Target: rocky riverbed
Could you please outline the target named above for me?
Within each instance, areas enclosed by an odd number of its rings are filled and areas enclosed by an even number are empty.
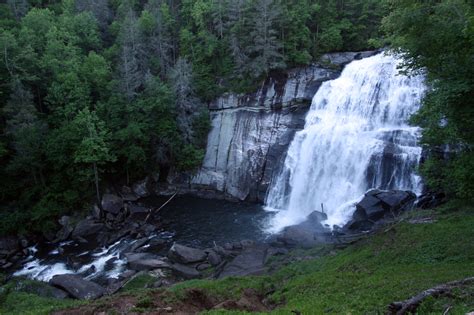
[[[101,210],[96,206],[89,217],[76,221],[71,217],[63,217],[60,221],[61,229],[47,241],[35,244],[30,240],[11,237],[0,240],[3,269],[15,276],[24,276],[49,283],[44,290],[53,296],[62,298],[93,299],[116,292],[137,275],[149,274],[156,278],[155,287],[169,286],[180,281],[197,278],[222,278],[230,276],[257,275],[269,272],[268,263],[274,256],[285,255],[293,247],[310,247],[324,243],[347,244],[381,227],[391,223],[402,213],[411,210],[416,201],[420,207],[431,206],[443,197],[436,194],[427,194],[418,199],[412,192],[395,190],[389,191],[371,190],[357,203],[351,220],[343,226],[329,226],[325,224],[326,213],[316,211],[310,214],[304,222],[286,228],[274,235],[269,235],[262,231],[266,221],[272,215],[263,211],[259,205],[221,201],[206,200],[190,197],[178,197],[167,205],[166,210],[156,211],[156,207],[167,199],[150,199],[146,193],[141,196],[131,190],[128,194],[104,194]]]

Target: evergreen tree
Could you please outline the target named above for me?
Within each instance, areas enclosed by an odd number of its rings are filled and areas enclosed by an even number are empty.
[[[28,11],[29,7],[29,4],[27,0],[6,0],[9,5],[13,14],[17,20],[19,20],[24,16],[25,16]]]
[[[42,154],[47,127],[45,123],[41,121],[33,102],[33,96],[18,79],[14,79],[11,89],[12,93],[8,102],[4,110],[7,120],[6,125],[6,134],[11,137],[14,154],[8,166],[9,172],[22,172],[28,178],[32,179],[29,184],[40,185],[45,185],[45,180],[43,172],[44,164],[44,160]]]
[[[283,68],[285,65],[283,56],[281,50],[283,46],[278,37],[277,23],[281,13],[281,9],[278,3],[273,0],[258,0],[255,5],[255,11],[252,17],[250,35],[252,39],[252,43],[248,50],[251,60],[251,69],[253,77],[258,77],[269,72],[270,70],[274,69]]]
[[[121,49],[120,53],[119,70],[120,90],[122,91],[129,102],[135,99],[139,92],[139,89],[143,86],[145,74],[148,67],[144,53],[143,37],[139,27],[138,20],[135,13],[131,7],[127,7],[125,12],[125,16],[120,29],[120,34],[119,41]]]
[[[202,106],[199,100],[196,96],[193,86],[193,77],[191,65],[187,61],[186,59],[180,58],[170,73],[170,80],[176,100],[175,105],[176,103],[178,125],[186,141],[191,142],[194,140],[193,128],[192,127],[194,117],[199,113],[201,105]]]
[[[145,6],[145,8],[140,19],[140,24],[144,33],[146,54],[150,61],[149,64],[153,73],[158,72],[161,76],[164,79],[174,63],[174,49],[173,36],[171,28],[173,24],[173,20],[169,12],[169,7],[160,1],[149,1]],[[156,72],[154,68],[160,69]]]

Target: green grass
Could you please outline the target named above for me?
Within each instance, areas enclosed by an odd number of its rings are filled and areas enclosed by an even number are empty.
[[[151,286],[157,281],[158,281],[158,278],[143,272],[136,275],[129,281],[125,284],[125,285],[121,290],[121,292],[133,292],[137,290],[141,290]]]
[[[53,311],[66,308],[80,305],[84,303],[76,300],[69,299],[61,300],[46,296],[50,295],[49,288],[46,284],[41,282],[18,278],[12,280],[0,287],[0,314],[10,314],[14,315],[33,314],[49,314]],[[42,291],[44,296],[39,296],[36,292]]]
[[[303,314],[383,314],[388,304],[392,302],[406,299],[426,289],[442,283],[474,275],[474,210],[471,206],[460,210],[447,207],[436,212],[436,222],[429,224],[411,224],[403,222],[389,229],[338,252],[330,254],[318,259],[295,263],[283,268],[271,276],[260,277],[230,278],[220,281],[194,281],[181,284],[172,289],[178,297],[182,297],[185,288],[198,287],[215,296],[228,297],[237,297],[244,288],[254,288],[263,293],[276,290],[269,298],[279,306],[271,313],[278,314],[288,314],[295,309]],[[467,293],[461,293],[456,297],[444,302],[440,301],[427,302],[420,310],[420,314],[438,314],[443,312],[447,302],[451,307],[450,314],[465,314],[466,310],[474,311],[474,296]],[[433,211],[414,212],[411,216],[434,216]],[[220,312],[208,312],[213,315]]]
[[[186,293],[189,288],[199,288],[211,296],[221,300],[230,298],[238,299],[244,289],[252,288],[263,294],[275,304],[274,314],[289,314],[294,310],[306,314],[384,314],[389,303],[406,299],[420,292],[436,285],[474,275],[474,207],[466,207],[446,206],[435,211],[417,211],[410,214],[405,221],[381,231],[342,250],[336,250],[330,246],[317,247],[310,250],[294,250],[286,257],[272,260],[273,267],[284,261],[289,263],[271,275],[258,277],[227,278],[219,281],[203,280],[187,281],[169,288],[166,297],[171,302],[186,299]],[[450,306],[449,314],[464,314],[469,311],[474,311],[474,286],[453,291],[453,296],[429,299],[420,306],[418,314],[441,314]],[[16,292],[8,294],[0,306],[0,310],[9,314],[46,314],[48,310],[69,306],[68,302],[54,301]],[[138,298],[146,296],[152,290],[138,290],[154,279],[144,277],[135,280],[124,291],[128,294],[136,294]],[[411,224],[406,221],[411,217],[428,217],[434,217],[436,222],[428,224]],[[210,311],[206,314],[245,314],[237,311]],[[136,305],[138,309],[145,309],[150,306],[148,298]],[[297,261],[303,258],[315,257],[311,260]]]

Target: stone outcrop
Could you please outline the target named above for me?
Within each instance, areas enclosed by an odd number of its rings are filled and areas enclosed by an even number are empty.
[[[175,243],[170,249],[168,253],[168,257],[173,261],[180,263],[186,264],[204,261],[208,255],[202,250],[201,250],[185,246]]]
[[[370,56],[376,52],[326,54],[320,63],[270,75],[255,93],[245,94],[225,94],[209,104],[211,119],[211,130],[209,134],[205,158],[197,174],[187,175],[170,173],[165,190],[161,185],[157,193],[170,193],[178,189],[183,193],[193,193],[204,197],[254,201],[263,201],[274,172],[276,172],[296,131],[304,128],[304,118],[314,95],[323,82],[339,77],[342,66],[353,60]]]
[[[327,220],[327,214],[317,211],[315,211],[307,216],[306,220],[299,224],[286,227],[277,235],[277,240],[287,246],[300,246],[309,248],[317,244],[331,242],[327,239],[330,237],[330,230],[322,224],[323,221]]]
[[[50,284],[63,290],[69,293],[73,297],[78,299],[82,299],[89,300],[96,299],[100,297],[105,294],[105,289],[99,285],[93,282],[83,279],[76,275],[68,274],[63,275],[56,275],[50,280]]]
[[[412,208],[416,199],[416,195],[411,191],[394,190],[384,191],[375,189],[367,192],[362,200],[356,204],[356,209],[351,219],[344,227],[345,230],[354,231],[367,231],[371,229],[375,223],[385,220],[390,220],[398,216],[402,212]]]
[[[29,254],[28,248],[28,241],[25,239],[21,239],[17,237],[13,236],[6,236],[4,237],[0,237],[0,269],[8,269],[10,268],[20,261]]]

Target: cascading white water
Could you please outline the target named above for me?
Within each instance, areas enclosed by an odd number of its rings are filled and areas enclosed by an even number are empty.
[[[267,227],[270,232],[277,232],[286,226],[299,223],[310,213],[323,207],[328,216],[327,225],[338,225],[346,223],[354,210],[354,205],[363,195],[370,188],[411,190],[418,193],[421,187],[420,178],[414,172],[421,155],[421,149],[417,144],[421,129],[407,125],[410,115],[418,109],[425,88],[422,76],[409,77],[400,74],[397,65],[401,62],[393,57],[382,53],[375,56],[353,62],[347,65],[338,79],[325,82],[315,95],[303,129],[296,134],[290,146],[282,169],[272,182],[266,198],[266,210],[278,212]]]

